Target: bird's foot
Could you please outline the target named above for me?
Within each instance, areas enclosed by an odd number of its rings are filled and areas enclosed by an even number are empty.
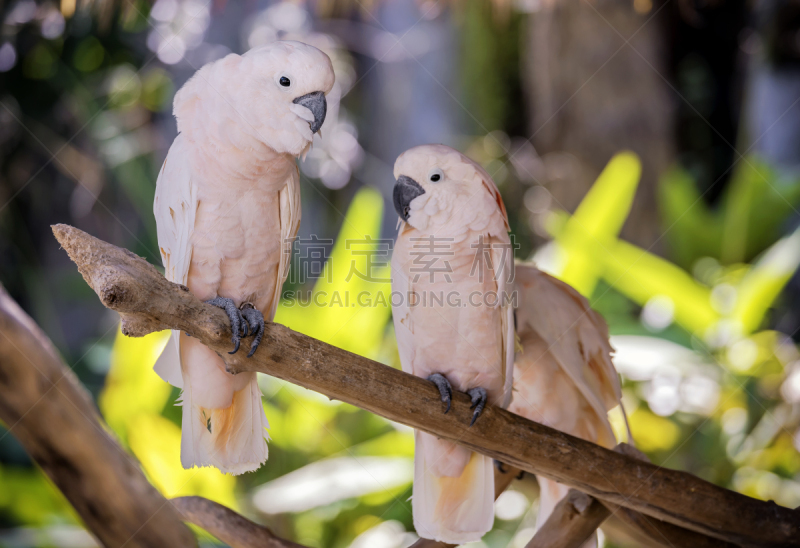
[[[504,475],[510,472],[512,470],[506,469],[507,465],[504,463],[496,459],[493,459],[494,466],[499,473]],[[518,474],[515,477],[516,480],[520,480],[524,478],[525,472],[524,470],[520,470]]]
[[[250,331],[254,336],[249,353],[248,352],[247,358],[252,357],[261,342],[265,328],[265,323],[263,315],[252,303],[245,303],[240,307],[241,314],[245,321],[244,323],[249,326]]]
[[[474,424],[484,409],[487,401],[488,395],[486,389],[479,387],[469,389],[466,393],[471,397],[471,409],[474,409],[472,419],[470,423],[470,427]]]
[[[447,407],[444,413],[446,414],[450,411],[452,396],[452,387],[449,381],[442,375],[438,373],[435,373],[428,376],[427,380],[433,382],[439,390],[442,402],[446,403]]]
[[[247,321],[243,318],[242,313],[236,306],[232,299],[221,297],[217,297],[205,302],[210,305],[215,306],[224,310],[228,316],[231,324],[232,338],[234,345],[234,349],[228,354],[234,354],[239,350],[241,337],[247,335]]]

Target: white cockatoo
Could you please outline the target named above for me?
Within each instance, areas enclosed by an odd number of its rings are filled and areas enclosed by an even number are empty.
[[[402,220],[392,258],[393,292],[401,296],[392,299],[394,325],[403,371],[434,381],[449,411],[452,388],[468,393],[473,401],[473,424],[487,402],[506,408],[511,397],[514,344],[513,308],[509,294],[514,266],[505,206],[493,181],[481,167],[457,151],[439,144],[415,147],[402,154],[395,163],[394,205]],[[494,472],[492,459],[459,445],[418,431],[416,435],[413,518],[419,536],[457,544],[478,540],[492,528],[494,515]]]
[[[609,342],[608,328],[602,316],[592,309],[588,301],[569,285],[539,270],[533,264],[517,263],[515,271],[515,283],[517,299],[516,326],[522,349],[517,354],[514,369],[514,395],[509,410],[531,420],[608,448],[616,446],[616,439],[608,418],[608,411],[620,404],[621,390],[619,378],[611,359],[613,350]],[[552,480],[537,477],[540,487],[540,503],[537,521],[538,528],[548,519],[558,501],[566,495],[569,488]],[[596,546],[596,539],[590,539],[583,547]]]
[[[326,117],[326,95],[334,85],[334,74],[329,56],[304,43],[284,41],[261,46],[242,55],[231,54],[200,69],[175,95],[174,108],[179,134],[172,144],[158,178],[154,207],[160,251],[168,280],[184,285],[200,299],[224,309],[230,318],[235,354],[242,336],[254,335],[248,357],[254,353],[264,332],[264,318],[272,320],[289,267],[291,244],[300,223],[300,189],[296,157],[305,154]],[[214,466],[227,473],[238,474],[257,469],[267,458],[266,421],[255,373],[229,374],[221,357],[188,335],[175,331],[156,365],[156,372],[165,380],[183,389],[181,461],[184,467]]]

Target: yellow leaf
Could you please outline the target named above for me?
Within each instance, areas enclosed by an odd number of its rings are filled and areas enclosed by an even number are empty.
[[[169,338],[169,331],[155,333],[139,338],[126,337],[119,330],[112,349],[111,366],[105,382],[105,386],[99,397],[99,407],[106,421],[114,431],[124,440],[126,436],[127,423],[130,418],[142,413],[159,414],[166,404],[172,389],[170,385],[159,378],[153,370],[154,365]]]
[[[601,266],[595,261],[592,249],[599,253],[605,248],[614,243],[628,215],[641,175],[641,165],[637,156],[631,152],[621,152],[612,158],[582,201],[557,238],[558,245],[567,255],[566,262],[558,277],[575,288],[586,296],[590,296],[602,271]]]
[[[680,428],[673,422],[666,418],[658,416],[641,407],[631,414],[629,418],[632,434],[635,441],[635,445],[644,452],[661,451],[671,449],[677,442],[680,435]]]
[[[390,313],[389,295],[391,290],[390,283],[374,280],[389,279],[389,267],[375,268],[373,263],[388,259],[388,255],[378,253],[383,206],[383,196],[374,189],[363,188],[355,196],[345,216],[344,222],[322,275],[314,285],[312,300],[303,299],[304,305],[296,301],[280,303],[274,321],[320,340],[363,356],[373,357],[379,352]]]
[[[235,509],[238,507],[234,493],[236,478],[224,474],[215,468],[208,467],[185,470],[180,463],[181,429],[167,419],[157,415],[141,414],[129,421],[128,439],[131,449],[142,465],[151,482],[167,498],[195,495],[205,497]]]

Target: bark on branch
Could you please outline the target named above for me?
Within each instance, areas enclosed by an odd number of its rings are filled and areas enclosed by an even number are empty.
[[[196,546],[194,535],[181,521],[180,515],[147,480],[135,461],[108,434],[90,397],[69,368],[64,363],[47,337],[0,286],[0,418],[21,443],[28,453],[59,488],[75,508],[89,529],[103,545],[110,547],[143,548],[158,546]]]
[[[488,407],[473,427],[468,427],[471,416],[469,397],[461,393],[454,394],[452,409],[445,416],[437,389],[427,381],[329,345],[276,324],[269,324],[260,349],[248,360],[244,351],[229,356],[231,331],[224,311],[198,301],[186,288],[169,282],[142,258],[63,224],[52,227],[56,236],[105,306],[120,313],[125,334],[137,337],[168,328],[186,331],[222,356],[232,372],[256,371],[275,376],[445,439],[449,439],[515,467],[560,482],[592,496],[719,539],[746,546],[800,546],[800,513],[771,502],[764,502],[721,488],[687,473],[662,468],[598,446],[528,420],[496,407]]]
[[[181,514],[185,520],[202,528],[233,548],[308,548],[302,545],[278,537],[269,529],[255,523],[226,507],[210,500],[200,497],[189,496],[176,498],[170,501]]]
[[[588,534],[610,516],[603,528],[613,533],[612,538],[624,538],[632,541],[633,545],[670,548],[680,547],[705,548],[735,548],[736,545],[666,522],[608,502],[600,502],[607,509],[603,512],[597,507],[598,499],[586,496],[590,499],[591,511],[582,513],[572,504],[557,506],[543,527],[543,531],[538,531],[530,543],[539,542],[539,534],[545,535],[544,547],[553,542],[558,545],[553,534],[557,531],[565,543],[575,542],[577,547],[583,544],[575,540],[584,534],[579,532],[585,530]],[[519,470],[511,468],[504,473],[495,468],[495,498],[499,497],[519,474]],[[642,461],[649,462],[646,456],[634,447],[625,443],[621,443],[613,450]],[[455,548],[455,545],[421,538],[411,548]]]
[[[610,512],[600,501],[572,488],[565,497],[559,501],[546,521],[525,548],[580,548],[610,514]]]

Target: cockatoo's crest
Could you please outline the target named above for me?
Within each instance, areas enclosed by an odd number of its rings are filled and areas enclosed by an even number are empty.
[[[330,59],[326,54],[310,45],[291,41],[278,41],[253,49],[242,55],[232,54],[202,67],[177,93],[174,100],[174,111],[178,124],[178,131],[186,135],[190,140],[207,143],[220,148],[232,145],[241,150],[259,151],[265,146],[276,153],[300,156],[308,150],[313,139],[313,132],[318,130],[324,119],[326,107],[324,97],[334,86],[334,73]]]

